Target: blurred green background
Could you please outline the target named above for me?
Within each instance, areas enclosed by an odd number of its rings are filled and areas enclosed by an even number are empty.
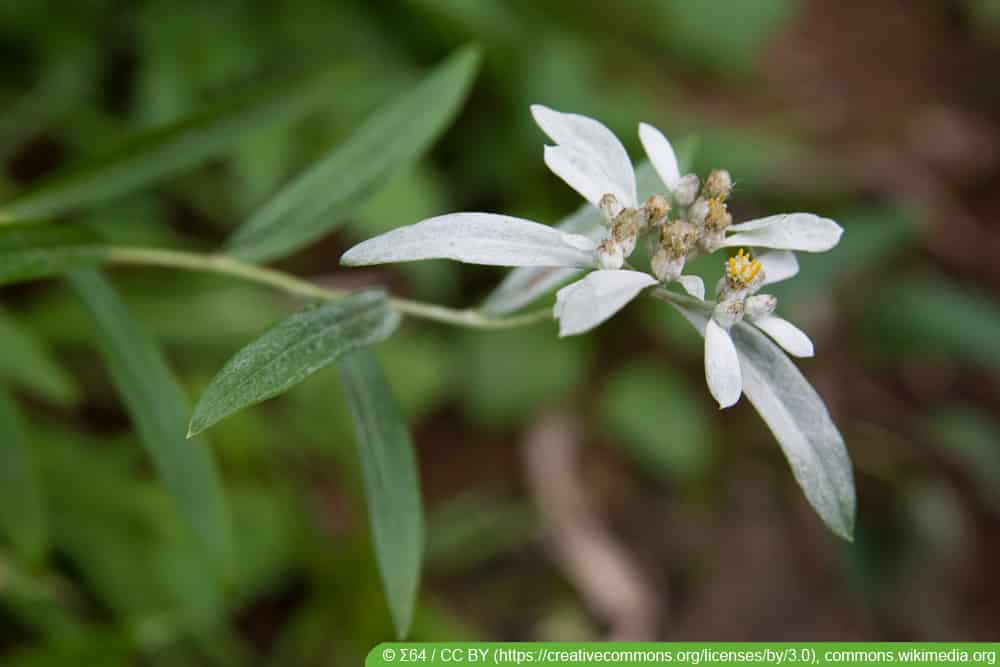
[[[1000,585],[993,563],[1000,540],[1000,235],[993,204],[1000,204],[1000,4],[991,0],[741,0],[590,2],[411,0],[386,3],[240,0],[147,2],[10,0],[0,3],[0,197],[8,200],[60,166],[107,149],[131,134],[173,122],[258,83],[334,67],[330,102],[297,123],[245,137],[221,159],[75,216],[117,243],[211,251],[277,189],[343,139],[370,111],[458,47],[476,41],[485,57],[469,101],[430,155],[376,191],[339,231],[278,264],[281,268],[341,288],[385,284],[396,294],[462,307],[480,302],[504,272],[436,261],[362,270],[339,269],[338,257],[351,244],[392,227],[453,210],[499,211],[555,224],[579,204],[577,195],[547,171],[528,105],[536,102],[597,117],[615,131],[638,162],[637,122],[646,121],[697,146],[692,169],[728,168],[737,183],[731,206],[737,220],[799,209],[835,218],[847,229],[839,248],[823,256],[801,258],[802,274],[778,289],[781,312],[812,335],[818,356],[799,365],[829,406],[848,443],[858,484],[858,529],[854,545],[830,535],[805,502],[771,434],[746,401],[720,414],[704,387],[700,337],[662,302],[638,303],[589,336],[559,341],[552,323],[506,332],[463,331],[412,320],[377,350],[413,430],[428,513],[427,557],[412,639],[592,640],[615,636],[678,640],[997,639]],[[0,665],[350,665],[393,634],[373,557],[350,422],[334,370],[319,373],[286,395],[229,418],[209,432],[235,519],[236,564],[223,583],[207,565],[151,468],[91,341],[93,328],[75,296],[58,280],[5,288],[0,313],[0,438],[20,421],[41,480],[47,548],[33,550],[0,540]],[[281,294],[218,277],[134,268],[111,273],[130,310],[163,347],[189,395],[196,397],[229,356],[296,307]],[[532,447],[547,436],[570,443],[564,459]],[[34,521],[8,506],[5,521]]]

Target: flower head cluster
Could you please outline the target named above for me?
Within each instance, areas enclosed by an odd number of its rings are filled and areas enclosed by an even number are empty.
[[[599,211],[604,230],[597,238],[567,233],[529,220],[488,213],[457,213],[436,217],[392,231],[357,245],[343,256],[342,264],[359,265],[437,258],[504,266],[592,268],[586,276],[558,290],[554,311],[562,336],[583,333],[604,322],[646,289],[677,283],[712,315],[706,330],[705,365],[709,390],[723,408],[737,402],[742,390],[740,363],[728,330],[743,319],[762,330],[795,356],[811,356],[812,344],[800,330],[774,314],[778,299],[758,292],[763,286],[794,276],[799,269],[793,251],[822,252],[835,246],[843,230],[835,222],[807,213],[782,214],[735,224],[727,206],[734,184],[728,171],[715,169],[703,181],[695,174],[681,175],[672,145],[660,131],[646,123],[639,124],[639,138],[664,188],[639,203],[633,166],[623,145],[607,127],[593,119],[536,105],[530,109],[537,123],[555,144],[544,147],[544,163]],[[706,301],[703,279],[683,273],[686,263],[699,253],[712,253],[733,246],[741,250],[725,261],[725,273],[716,288],[716,301]],[[627,265],[640,240],[645,238],[649,252],[650,272],[638,271]],[[755,257],[742,248],[765,249]]]

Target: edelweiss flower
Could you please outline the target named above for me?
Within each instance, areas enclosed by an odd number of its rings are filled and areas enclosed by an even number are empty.
[[[738,401],[742,391],[742,376],[736,348],[729,334],[731,327],[743,319],[768,335],[787,352],[796,357],[812,357],[814,352],[813,344],[806,334],[786,320],[773,314],[777,305],[777,298],[772,295],[756,294],[762,287],[792,277],[798,273],[798,263],[793,253],[786,251],[767,251],[754,260],[741,248],[736,256],[730,257],[726,263],[725,272],[716,289],[717,299],[705,330],[705,373],[710,392],[722,408],[730,407]]]
[[[596,242],[582,235],[564,233],[540,223],[509,216],[486,213],[457,213],[436,217],[389,232],[359,244],[345,253],[340,262],[346,265],[365,265],[436,258],[445,258],[470,263],[505,266],[567,267],[599,269],[558,291],[554,314],[560,322],[560,336],[582,333],[596,327],[626,305],[644,289],[658,283],[652,275],[622,268],[625,260],[634,250],[638,236],[665,219],[668,207],[663,197],[652,197],[640,208],[637,204],[634,170],[626,151],[614,134],[599,122],[581,115],[562,113],[535,104],[531,109],[537,123],[557,145],[545,147],[545,164],[604,214],[607,230],[604,240]]]

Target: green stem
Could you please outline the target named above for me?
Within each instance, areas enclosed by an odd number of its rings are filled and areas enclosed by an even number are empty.
[[[341,289],[326,288],[277,270],[242,261],[225,255],[211,255],[169,250],[115,246],[108,249],[105,255],[106,262],[117,264],[167,267],[222,274],[240,278],[247,281],[270,286],[291,294],[305,298],[329,300],[347,296],[349,292]],[[497,318],[488,316],[474,309],[454,309],[413,300],[391,297],[389,303],[401,312],[422,319],[471,328],[488,329],[507,329],[529,325],[551,318],[551,309],[545,308],[519,315]]]

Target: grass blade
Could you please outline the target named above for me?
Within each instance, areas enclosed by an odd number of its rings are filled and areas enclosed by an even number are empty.
[[[0,208],[0,219],[34,219],[55,217],[74,209],[83,208],[135,190],[191,167],[225,150],[250,134],[295,121],[331,98],[334,87],[345,89],[345,69],[335,69],[306,75],[239,95],[170,125],[139,134],[111,152],[88,159],[55,174]]]
[[[356,438],[364,479],[375,552],[388,604],[398,636],[402,639],[408,633],[416,600],[424,545],[424,522],[414,450],[405,423],[380,367],[370,353],[364,350],[357,350],[337,363],[355,427]]]
[[[95,237],[88,229],[73,225],[52,225],[46,226],[12,225],[0,227],[0,285],[22,282],[58,275],[73,269],[93,266],[101,262],[103,253]]]
[[[81,392],[72,375],[63,368],[51,352],[33,332],[22,326],[15,317],[0,309],[0,349],[4,350],[4,354],[0,356],[0,377],[34,396],[60,406],[71,406],[80,400]]]
[[[43,556],[48,540],[48,530],[43,491],[16,405],[5,390],[0,390],[0,532],[28,558],[34,560]]]
[[[189,410],[188,402],[159,349],[133,319],[110,284],[97,271],[79,271],[69,275],[69,282],[95,320],[94,341],[107,366],[117,390],[125,404],[138,434],[165,485],[177,502],[181,515],[192,527],[220,567],[226,564],[231,554],[230,520],[220,479],[211,451],[206,442],[199,440],[185,441],[184,426]]]
[[[233,236],[229,245],[231,252],[241,258],[262,261],[278,259],[306,245],[334,228],[369,195],[395,173],[413,163],[428,149],[454,118],[469,90],[478,66],[479,52],[467,46],[448,58],[414,87],[378,110],[342,144],[279,192],[253,215]]]
[[[237,411],[281,394],[349,351],[376,343],[390,336],[399,324],[399,315],[389,307],[385,295],[379,292],[363,292],[338,300],[323,303],[295,314],[279,323],[230,359],[204,392],[196,405],[189,427],[189,435],[196,435]]]

